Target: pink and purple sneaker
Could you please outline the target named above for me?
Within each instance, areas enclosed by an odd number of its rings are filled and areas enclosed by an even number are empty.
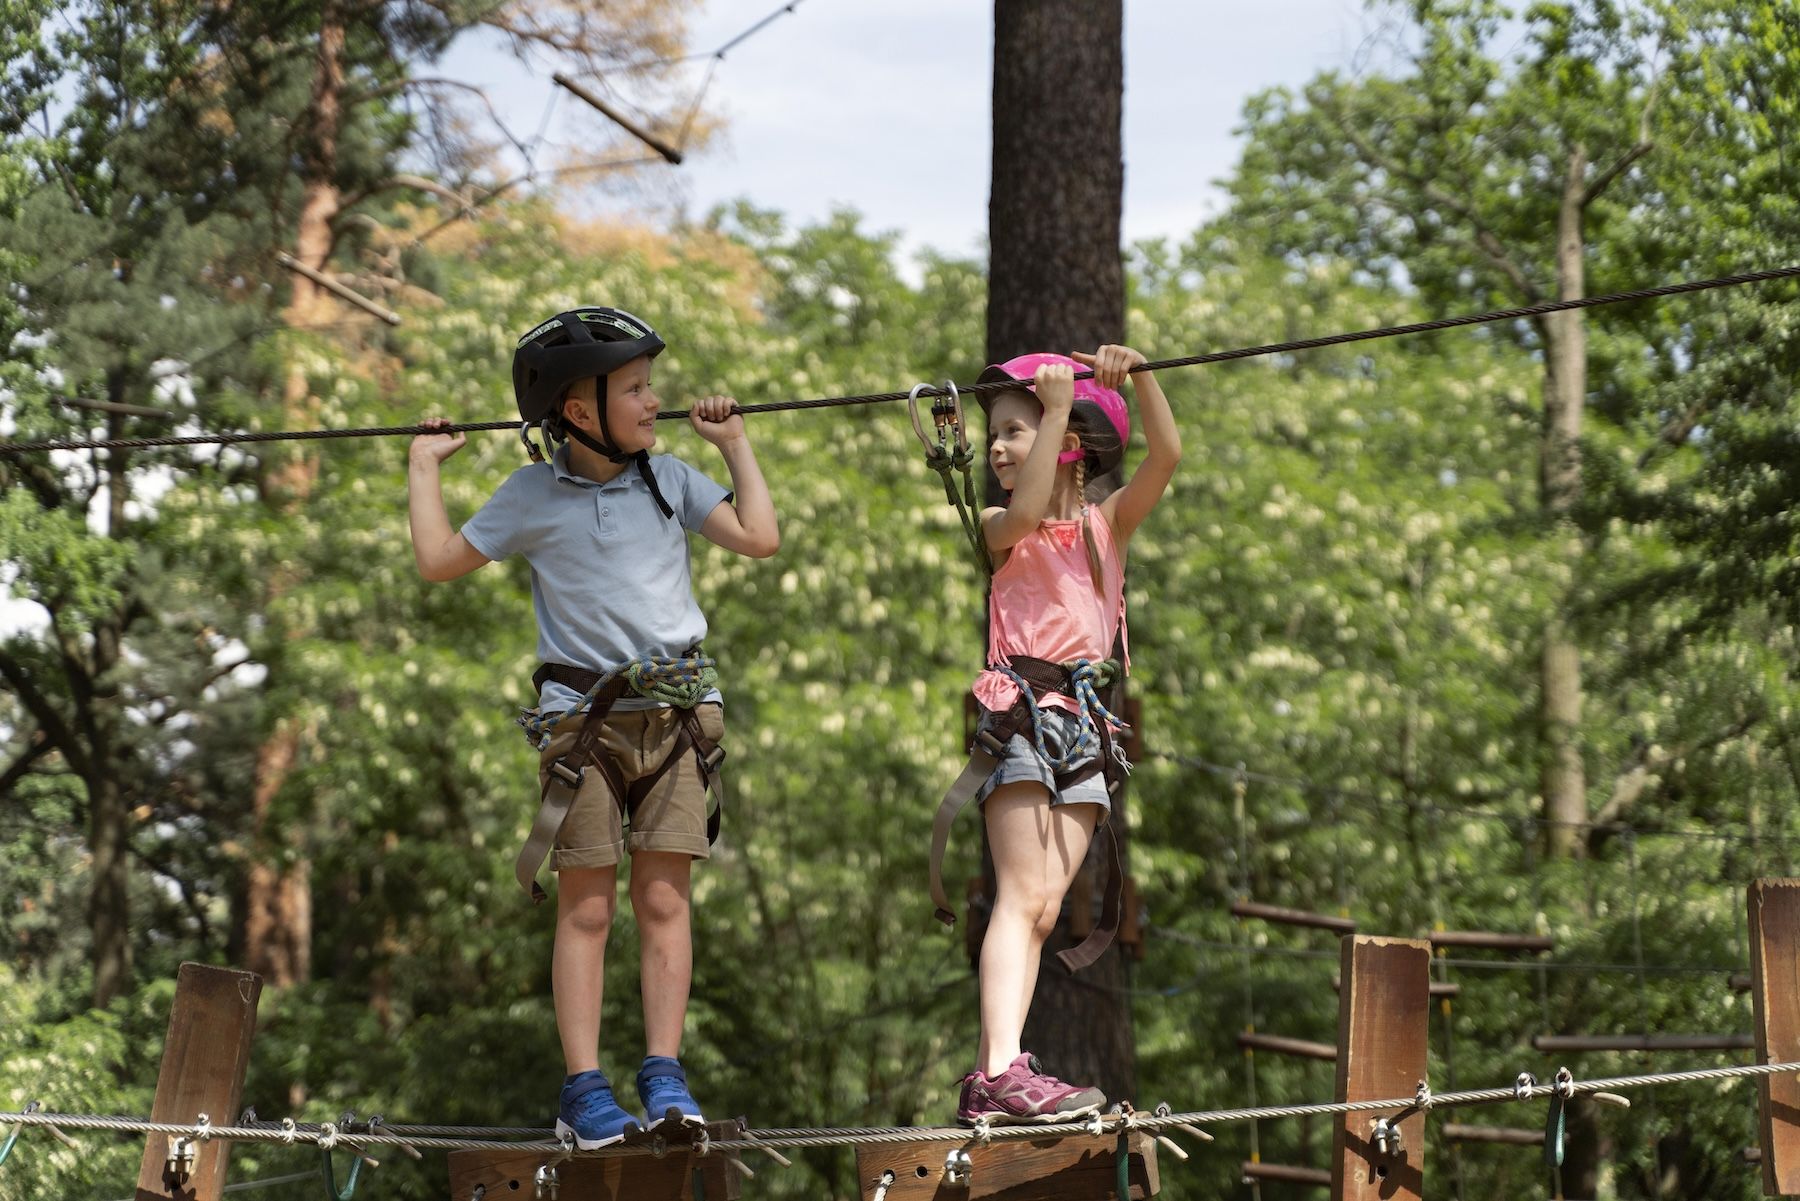
[[[959,1124],[973,1125],[983,1117],[992,1125],[1051,1123],[1077,1120],[1099,1112],[1106,1099],[1098,1088],[1073,1086],[1042,1072],[1036,1058],[1027,1053],[1019,1055],[999,1074],[989,1079],[980,1069],[964,1077],[957,1113]]]

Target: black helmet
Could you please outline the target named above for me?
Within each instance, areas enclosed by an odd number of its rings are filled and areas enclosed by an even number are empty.
[[[560,415],[557,409],[571,384],[593,376],[601,380],[599,401],[605,401],[604,377],[638,356],[656,356],[666,345],[648,323],[623,310],[597,306],[586,306],[554,315],[519,339],[512,366],[516,402],[524,422],[535,424]]]

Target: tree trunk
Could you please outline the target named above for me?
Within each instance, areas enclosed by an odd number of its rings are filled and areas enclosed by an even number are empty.
[[[268,823],[272,806],[298,755],[300,730],[294,717],[284,715],[258,750],[252,801],[253,859],[246,884],[244,938],[246,966],[275,987],[300,982],[310,975],[311,925],[311,870],[303,847],[306,822],[283,836],[291,853],[275,855]],[[342,202],[335,180],[345,78],[343,62],[345,31],[340,5],[330,0],[322,6],[316,70],[305,120],[307,135],[295,256],[303,264],[324,271],[333,245],[331,224]],[[317,478],[318,460],[315,452],[301,450],[270,474],[270,490],[277,508],[289,515],[298,513],[309,500]],[[308,428],[317,424],[317,411],[304,370],[295,361],[288,369],[283,392],[283,416],[288,428]],[[306,277],[295,274],[291,301],[283,316],[290,330],[315,326],[330,302],[323,290]],[[270,582],[271,601],[299,583],[287,566]]]
[[[130,815],[122,778],[122,765],[115,751],[119,732],[119,695],[111,674],[120,660],[126,613],[116,611],[95,627],[89,665],[68,664],[70,672],[80,671],[85,678],[76,685],[79,722],[86,726],[88,776],[84,782],[89,804],[89,840],[92,882],[89,915],[94,973],[93,1006],[101,1008],[130,987],[129,897],[130,873],[129,847]],[[130,491],[125,451],[110,451],[106,469],[107,537],[115,541],[125,537],[126,506]],[[108,399],[116,403],[126,400],[124,373],[115,369],[108,376]],[[108,438],[123,436],[123,416],[115,411],[107,419]]]
[[[1541,723],[1542,750],[1541,785],[1546,815],[1550,820],[1548,846],[1552,855],[1565,857],[1581,855],[1587,810],[1580,730],[1582,702],[1581,659],[1567,613],[1569,598],[1563,599],[1546,623],[1542,650]],[[1571,568],[1579,566],[1581,541],[1570,520],[1581,493],[1580,435],[1586,387],[1586,338],[1583,312],[1573,311],[1550,315],[1543,324],[1547,339],[1544,429],[1540,465],[1540,501]],[[1571,151],[1559,213],[1557,249],[1559,300],[1579,299],[1585,295],[1582,220],[1587,157],[1579,144]]]
[[[1120,238],[1123,172],[1121,130],[1123,71],[1121,0],[997,0],[995,7],[987,356],[991,363],[1029,351],[1087,349],[1123,338],[1124,285]],[[1075,981],[1054,958],[1054,951],[1072,945],[1065,918],[1047,945],[1024,1041],[1060,1077],[1101,1087],[1111,1099],[1130,1098],[1135,1093],[1135,1063],[1126,960],[1117,944]],[[1076,899],[1097,895],[1106,869],[1090,854],[1087,884],[1079,881],[1070,893]],[[1121,792],[1111,824],[1124,852],[1124,798]],[[991,864],[983,868],[992,894]]]

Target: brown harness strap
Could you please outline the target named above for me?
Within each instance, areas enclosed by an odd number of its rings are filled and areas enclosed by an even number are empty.
[[[623,675],[614,675],[593,697],[570,747],[550,763],[532,830],[515,863],[515,875],[536,904],[547,896],[535,876],[550,852],[578,792],[585,769],[590,764],[602,772],[627,824],[638,806],[681,755],[691,750],[695,753],[703,787],[711,791],[717,802],[707,818],[708,844],[716,842],[720,830],[725,797],[724,782],[720,769],[726,753],[716,740],[706,735],[693,708],[677,708],[679,727],[674,747],[655,771],[627,786],[619,765],[600,740],[606,716],[630,687]],[[545,682],[552,680],[584,695],[606,679],[605,674],[563,664],[543,663],[532,676],[533,688],[541,693]]]

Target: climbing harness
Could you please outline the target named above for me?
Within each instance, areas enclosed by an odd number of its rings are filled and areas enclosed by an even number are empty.
[[[589,765],[602,772],[627,824],[640,803],[686,751],[694,751],[703,787],[712,792],[716,802],[707,819],[707,843],[717,842],[726,793],[720,770],[726,751],[702,729],[695,708],[717,685],[716,662],[696,646],[677,658],[641,656],[614,670],[602,673],[562,664],[542,663],[531,679],[538,693],[551,680],[584,694],[571,710],[547,715],[534,708],[523,711],[518,720],[528,740],[540,751],[547,747],[556,727],[578,714],[585,715],[571,747],[550,763],[531,831],[515,862],[515,877],[536,904],[548,895],[535,880],[577,795]],[[627,691],[671,706],[679,717],[675,745],[656,771],[626,785],[619,767],[599,742],[607,713]]]
[[[992,560],[980,522],[981,509],[977,503],[972,473],[974,453],[969,442],[961,394],[953,381],[945,380],[943,394],[935,397],[930,408],[936,440],[927,434],[919,413],[918,398],[930,385],[916,384],[908,395],[908,409],[914,431],[924,449],[926,465],[940,475],[949,503],[955,508],[979,570],[985,575],[992,575]],[[961,474],[961,493],[952,477],[953,471]]]
[[[1006,744],[1016,735],[1027,735],[1052,771],[1059,791],[1102,774],[1109,793],[1116,793],[1130,767],[1110,728],[1119,723],[1100,701],[1095,690],[1116,680],[1121,672],[1116,658],[1096,664],[1084,659],[1065,665],[1015,654],[1002,670],[1018,685],[1020,694],[1011,707],[976,729],[968,763],[940,802],[933,824],[929,867],[931,895],[938,920],[951,927],[957,922],[942,882],[942,863],[950,831],[957,817],[1006,757]],[[1079,946],[1058,952],[1058,959],[1072,972],[1090,965],[1109,947],[1118,929],[1122,913],[1123,873],[1116,835],[1108,822],[1102,827],[1111,853],[1100,921]],[[1075,697],[1081,707],[1082,733],[1075,746],[1055,757],[1047,751],[1042,729],[1043,715],[1035,695],[1052,692]],[[1098,738],[1100,754],[1083,768],[1071,769],[1069,765],[1092,748]],[[1097,709],[1103,720],[1094,723],[1093,711]]]

